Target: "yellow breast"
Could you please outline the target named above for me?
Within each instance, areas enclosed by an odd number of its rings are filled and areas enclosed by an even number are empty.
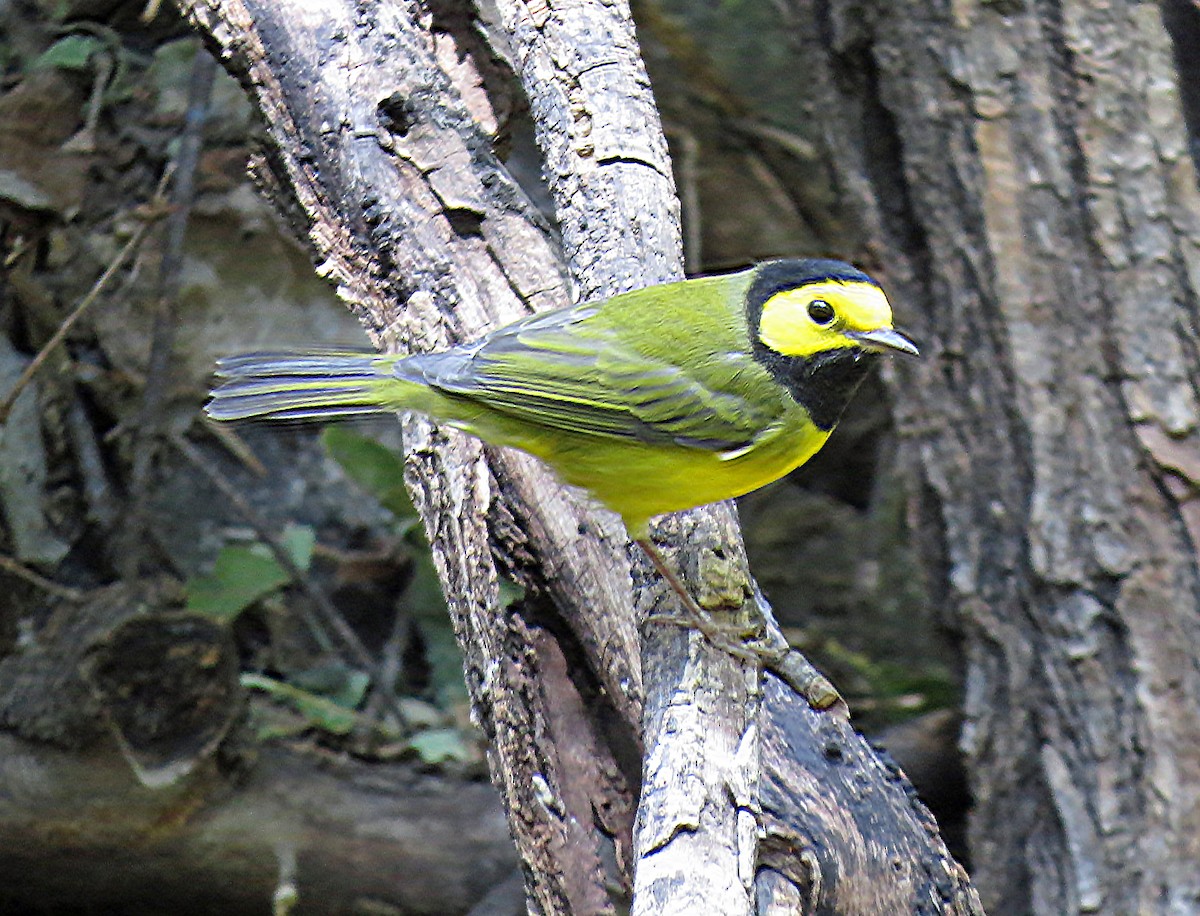
[[[523,445],[551,465],[566,482],[585,489],[606,506],[621,515],[632,538],[643,537],[651,517],[740,496],[780,478],[808,460],[826,441],[829,434],[804,421],[764,433],[752,446],[737,453],[724,453],[679,446],[667,447],[620,440],[601,440],[595,437],[556,436],[554,442]]]

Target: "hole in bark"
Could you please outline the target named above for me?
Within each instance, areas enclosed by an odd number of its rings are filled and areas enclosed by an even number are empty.
[[[410,101],[398,92],[380,101],[377,106],[377,113],[381,126],[387,131],[400,138],[406,137],[414,125],[414,112]]]
[[[480,237],[484,214],[468,208],[447,208],[445,213],[455,233],[460,237]]]

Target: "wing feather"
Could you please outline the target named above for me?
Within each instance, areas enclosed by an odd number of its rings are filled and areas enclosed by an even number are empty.
[[[712,371],[688,372],[661,358],[625,345],[616,329],[588,320],[596,314],[596,307],[587,305],[531,317],[506,327],[475,344],[400,361],[395,370],[399,377],[423,382],[446,395],[468,399],[525,422],[563,431],[726,452],[747,449],[776,418],[770,404],[754,403],[738,391],[737,377],[755,365],[750,354],[728,353],[713,356]]]

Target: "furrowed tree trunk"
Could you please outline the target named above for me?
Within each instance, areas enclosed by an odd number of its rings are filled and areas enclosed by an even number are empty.
[[[411,419],[406,425],[411,487],[427,527],[464,654],[474,713],[493,744],[490,762],[525,869],[529,906],[534,913],[607,913],[632,892],[636,912],[979,912],[974,892],[897,770],[885,766],[839,715],[819,712],[761,670],[715,650],[696,634],[653,625],[639,641],[632,580],[637,580],[637,612],[669,599],[614,519],[560,486],[535,460]],[[564,251],[493,155],[485,125],[492,118],[465,32],[453,30],[447,4],[433,11],[417,4],[316,0],[181,0],[179,5],[246,87],[265,118],[271,146],[258,171],[280,201],[293,206],[320,265],[381,345],[399,351],[442,347],[523,313],[568,302],[567,273],[585,295],[603,295],[681,275],[679,235],[670,165],[624,3],[498,4],[515,66],[535,117]],[[656,530],[702,602],[751,617],[769,612],[748,574],[732,509],[722,506],[679,515]],[[526,599],[504,606],[500,599],[501,570],[530,589]]]
[[[963,636],[966,653],[966,748],[975,800],[971,831],[972,860],[984,901],[994,913],[1192,913],[1200,911],[1200,642],[1196,545],[1200,536],[1197,324],[1200,284],[1200,199],[1194,160],[1200,9],[1182,0],[1153,5],[1086,1],[793,3],[789,21],[811,66],[804,89],[809,105],[828,116],[827,158],[859,197],[858,228],[896,300],[901,321],[919,331],[925,360],[906,370],[897,398],[898,420],[923,464],[926,552]]]

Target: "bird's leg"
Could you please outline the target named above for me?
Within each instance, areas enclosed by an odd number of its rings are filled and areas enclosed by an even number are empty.
[[[684,618],[665,621],[689,624],[699,631],[714,646],[734,656],[763,666],[774,673],[808,701],[815,710],[834,710],[849,719],[849,710],[836,688],[797,651],[792,650],[777,625],[769,626],[767,637],[753,644],[732,641],[729,636],[729,629],[721,627],[695,600],[652,542],[647,537],[634,539],[645,553],[656,570],[678,596],[685,612]]]
[[[704,608],[695,601],[683,583],[669,566],[654,544],[647,538],[637,538],[636,542],[646,554],[656,570],[678,596],[685,612],[684,621],[700,632],[715,646],[741,659],[770,666],[771,662],[763,653],[745,644],[732,641],[729,637],[728,628],[721,627]]]

